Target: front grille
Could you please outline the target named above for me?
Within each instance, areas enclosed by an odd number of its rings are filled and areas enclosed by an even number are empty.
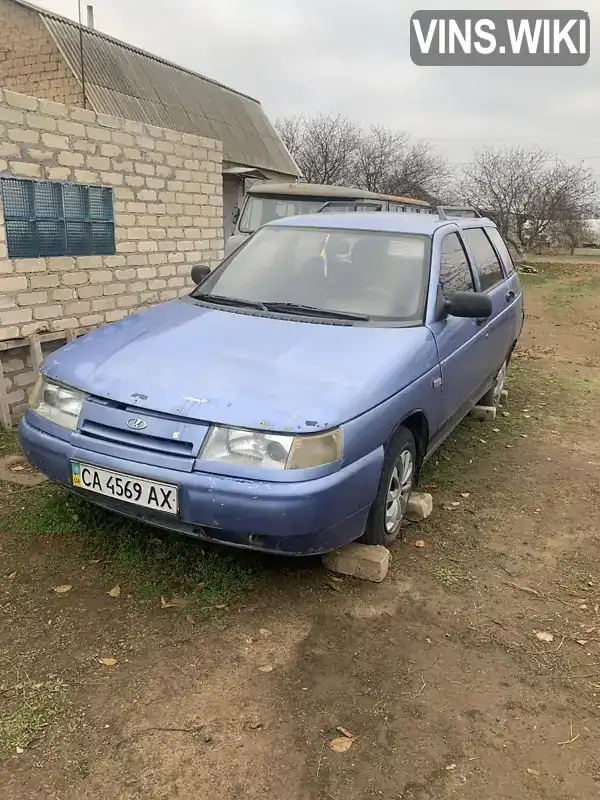
[[[190,458],[197,454],[193,451],[198,448],[191,442],[148,435],[137,432],[132,434],[125,430],[108,425],[85,419],[80,428],[80,435],[94,439],[122,445],[151,452],[156,452],[167,455]]]

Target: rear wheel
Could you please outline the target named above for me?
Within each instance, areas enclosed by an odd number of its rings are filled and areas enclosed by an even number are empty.
[[[415,481],[416,467],[416,449],[414,437],[406,427],[401,426],[387,445],[378,493],[370,512],[366,528],[361,540],[364,544],[390,546],[397,537],[406,512],[409,497]]]

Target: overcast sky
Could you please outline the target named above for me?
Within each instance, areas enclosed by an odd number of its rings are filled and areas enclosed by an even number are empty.
[[[386,124],[433,142],[455,164],[465,160],[477,144],[538,144],[568,159],[584,159],[600,175],[600,0],[429,0],[190,0],[93,0],[97,29],[208,76],[259,99],[270,118],[300,112],[337,111],[365,124]],[[515,9],[580,9],[590,13],[592,57],[586,66],[566,68],[546,67],[530,68],[472,67],[437,68],[413,66],[409,54],[409,19],[417,9]],[[38,5],[76,19],[78,0],[36,0]]]

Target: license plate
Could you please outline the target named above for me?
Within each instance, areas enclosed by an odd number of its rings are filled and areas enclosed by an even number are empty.
[[[172,515],[178,515],[178,490],[177,486],[157,482],[130,475],[115,472],[79,462],[71,461],[72,485],[105,496],[117,499]]]

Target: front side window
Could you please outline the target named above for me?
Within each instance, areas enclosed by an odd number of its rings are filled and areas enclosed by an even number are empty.
[[[62,256],[102,255],[115,253],[115,244],[112,188],[55,182],[2,178],[1,183],[7,245],[9,258],[28,258]]]
[[[500,262],[492,245],[483,228],[468,228],[463,230],[463,235],[468,242],[474,258],[479,277],[481,288],[484,292],[490,289],[497,284],[504,280],[504,276]]]
[[[428,275],[430,240],[427,236],[338,229],[267,226],[259,231],[195,291],[192,296],[213,295],[258,303],[284,303],[308,306],[323,310],[351,313],[409,323],[422,321]]]
[[[441,250],[439,283],[445,300],[449,300],[455,292],[475,291],[473,279],[466,254],[461,241],[456,233],[451,233],[443,239]]]

